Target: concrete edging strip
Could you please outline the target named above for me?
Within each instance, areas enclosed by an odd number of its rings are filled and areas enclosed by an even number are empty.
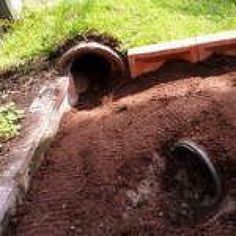
[[[61,77],[45,86],[41,90],[37,98],[33,102],[26,117],[26,121],[28,125],[24,138],[20,138],[10,153],[6,164],[2,170],[0,168],[0,234],[1,236],[7,223],[9,217],[15,210],[17,204],[28,190],[29,185],[32,175],[36,168],[40,163],[42,161],[44,152],[53,137],[56,133],[63,114],[70,109],[72,105],[74,105],[77,100],[77,96],[74,92],[73,85],[68,77]]]
[[[130,72],[132,77],[134,78],[145,73],[157,70],[167,61],[171,59],[182,59],[188,61],[192,63],[196,63],[203,60],[208,58],[214,53],[219,53],[225,55],[232,56],[236,56],[236,31],[225,31],[227,32],[218,33],[204,36],[200,36],[186,39],[173,41],[165,43],[156,44],[139,47],[128,50],[128,59]]]

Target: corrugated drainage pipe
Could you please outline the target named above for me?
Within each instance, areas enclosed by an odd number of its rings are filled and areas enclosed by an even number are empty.
[[[187,170],[187,174],[190,179],[194,178],[193,184],[197,184],[196,182],[201,181],[202,188],[206,187],[205,188],[198,197],[198,203],[197,205],[199,210],[202,209],[208,211],[212,209],[217,206],[222,199],[223,195],[223,184],[218,172],[210,158],[205,150],[197,144],[190,140],[184,139],[176,143],[172,150],[173,160],[176,164],[176,168],[175,169],[176,173],[181,170]],[[197,180],[194,176],[198,176]],[[194,188],[195,186],[191,186]],[[200,185],[197,186],[200,187]],[[194,204],[194,202],[191,203]]]
[[[59,61],[57,65],[58,70],[63,73],[69,75],[72,80],[73,81],[78,95],[85,92],[95,84],[100,86],[104,86],[111,81],[114,77],[118,77],[123,75],[125,71],[125,66],[122,58],[114,50],[107,46],[100,44],[96,42],[82,42],[65,53]]]

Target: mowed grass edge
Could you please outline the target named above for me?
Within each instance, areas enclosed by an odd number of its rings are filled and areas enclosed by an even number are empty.
[[[4,36],[0,42],[0,71],[5,70],[12,66],[17,66],[36,57],[46,56],[56,49],[57,45],[65,40],[92,29],[101,33],[105,33],[113,36],[121,42],[121,51],[131,47],[177,39],[221,31],[236,29],[236,1],[232,0],[203,0],[199,1],[191,0],[141,0],[137,1],[133,0],[72,0],[70,1],[62,1],[56,6],[39,10],[25,10],[24,18],[21,22],[15,23],[9,33]]]

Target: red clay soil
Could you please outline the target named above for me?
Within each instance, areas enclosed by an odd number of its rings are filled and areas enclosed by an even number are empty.
[[[101,104],[92,108],[79,110],[75,109],[64,116],[59,133],[50,148],[41,167],[34,177],[32,186],[27,196],[25,205],[20,207],[17,215],[12,221],[8,234],[22,236],[43,235],[145,235],[199,235],[232,236],[236,229],[235,224],[236,212],[235,208],[236,194],[235,167],[236,157],[236,60],[218,57],[195,66],[180,62],[171,62],[158,72],[123,84],[101,99]],[[201,216],[192,222],[188,220],[194,212],[188,212],[188,207],[175,196],[175,191],[169,188],[168,192],[163,184],[165,169],[168,162],[168,151],[170,146],[180,138],[190,138],[205,148],[219,171],[224,182],[224,198],[219,206],[206,216]]]

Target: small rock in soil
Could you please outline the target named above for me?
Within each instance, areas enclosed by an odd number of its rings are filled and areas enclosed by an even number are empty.
[[[119,105],[115,107],[114,111],[117,113],[124,112],[122,111],[127,111],[128,109],[127,105],[123,104],[121,105]]]

